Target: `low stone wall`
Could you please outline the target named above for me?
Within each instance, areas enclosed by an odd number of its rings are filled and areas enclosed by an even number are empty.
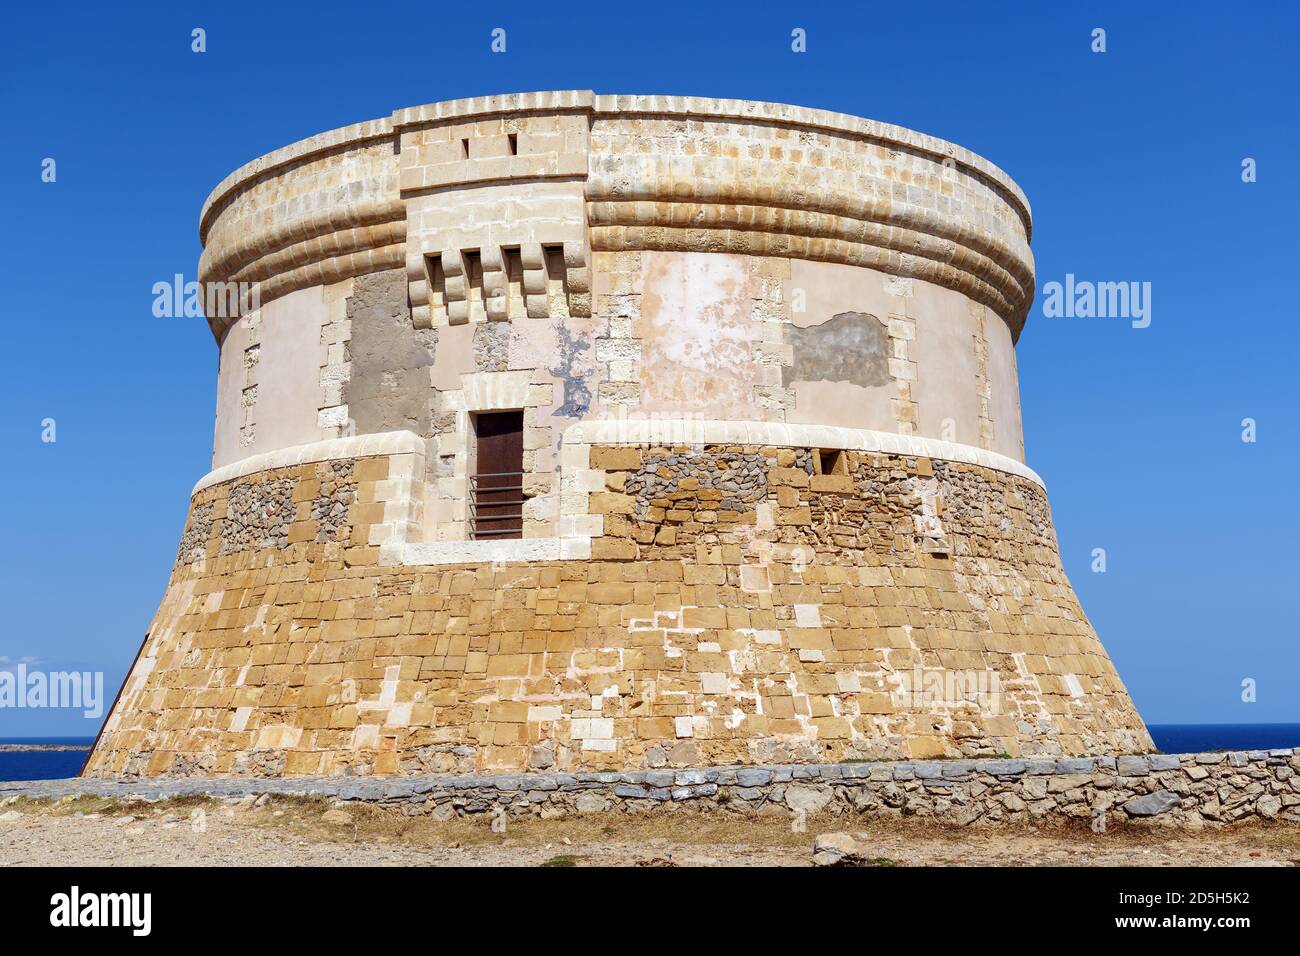
[[[153,800],[201,794],[234,799],[263,794],[323,797],[400,806],[409,815],[430,814],[440,819],[479,814],[551,818],[576,813],[715,812],[735,814],[833,814],[885,819],[912,817],[965,826],[1075,819],[1086,821],[1098,833],[1109,824],[1154,823],[1197,829],[1256,819],[1300,822],[1300,748],[1263,751],[1085,758],[924,761],[765,766],[616,772],[372,777],[85,779],[0,783],[0,807],[12,797],[53,798],[81,795]]]

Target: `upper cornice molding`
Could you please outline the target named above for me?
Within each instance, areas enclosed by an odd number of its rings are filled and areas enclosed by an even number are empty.
[[[214,188],[203,205],[200,220],[200,239],[205,242],[211,212],[232,190],[273,170],[307,158],[394,135],[403,127],[513,113],[575,112],[633,115],[670,115],[718,120],[749,120],[857,135],[885,144],[911,149],[943,159],[948,158],[989,180],[1005,192],[1022,219],[1027,238],[1032,238],[1032,213],[1028,199],[1011,177],[997,165],[957,144],[901,126],[828,110],[762,101],[648,94],[596,94],[592,91],[572,90],[493,95],[449,100],[393,110],[392,115],[322,132],[269,152],[237,168]]]

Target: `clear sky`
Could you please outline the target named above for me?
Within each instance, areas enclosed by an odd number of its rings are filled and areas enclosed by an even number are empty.
[[[0,351],[0,668],[31,657],[39,668],[105,671],[109,703],[165,590],[193,482],[210,467],[217,352],[203,320],[154,318],[152,285],[197,270],[199,209],[210,190],[239,164],[296,139],[421,103],[481,94],[569,88],[772,100],[851,113],[903,125],[965,145],[1004,168],[1032,202],[1039,297],[1018,347],[1028,463],[1045,478],[1070,579],[1148,723],[1300,721],[1297,471],[1297,184],[1300,15],[1295,4],[1116,3],[732,4],[331,4],[5,4],[0,17],[0,199],[5,341]],[[1042,288],[1070,272],[1080,280],[1151,282],[1151,326],[1137,330],[1125,319],[1045,318]],[[0,711],[0,736],[93,734],[99,724],[70,711]],[[506,29],[506,53],[490,52],[492,28]],[[192,28],[206,29],[207,52],[191,52]],[[807,53],[791,52],[792,29],[806,29]],[[1093,548],[1106,549],[1106,573],[1091,572]],[[1240,700],[1244,678],[1257,681],[1257,702]],[[1241,441],[1243,418],[1257,422],[1257,442]],[[57,442],[41,442],[43,419],[55,419]],[[1245,157],[1257,161],[1257,182],[1241,181]],[[44,158],[56,160],[56,182],[41,182]],[[1091,52],[1096,27],[1106,29],[1106,53]]]

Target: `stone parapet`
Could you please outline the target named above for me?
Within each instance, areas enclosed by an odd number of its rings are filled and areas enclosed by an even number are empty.
[[[1030,210],[1023,193],[1001,169],[962,147],[902,127],[821,110],[760,102],[665,96],[599,96],[589,91],[558,91],[465,99],[395,110],[393,115],[313,136],[252,161],[222,180],[203,206],[201,281],[257,284],[263,304],[298,289],[404,266],[416,327],[471,321],[475,308],[494,318],[506,318],[513,268],[530,315],[544,314],[547,277],[562,276],[571,317],[591,315],[591,252],[658,251],[726,253],[793,258],[866,267],[951,288],[996,311],[1017,337],[1034,294]],[[215,333],[222,337],[229,317],[211,317]],[[482,300],[470,290],[480,281]]]

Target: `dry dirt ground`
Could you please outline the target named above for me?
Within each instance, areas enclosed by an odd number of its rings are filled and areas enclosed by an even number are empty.
[[[505,833],[493,832],[487,819],[436,821],[374,806],[347,806],[340,812],[321,800],[277,799],[256,807],[195,798],[151,804],[82,798],[57,802],[16,801],[0,808],[0,865],[147,865],[620,866],[809,866],[816,833],[853,829],[882,866],[985,865],[1107,865],[1130,866],[1197,865],[1300,866],[1300,828],[1284,825],[1251,825],[1191,834],[1154,828],[1124,828],[1097,835],[1084,828],[953,829],[909,821],[864,823],[829,817],[808,819],[806,832],[792,832],[788,815],[742,820],[685,815],[636,817],[608,814],[551,820],[510,821]]]

